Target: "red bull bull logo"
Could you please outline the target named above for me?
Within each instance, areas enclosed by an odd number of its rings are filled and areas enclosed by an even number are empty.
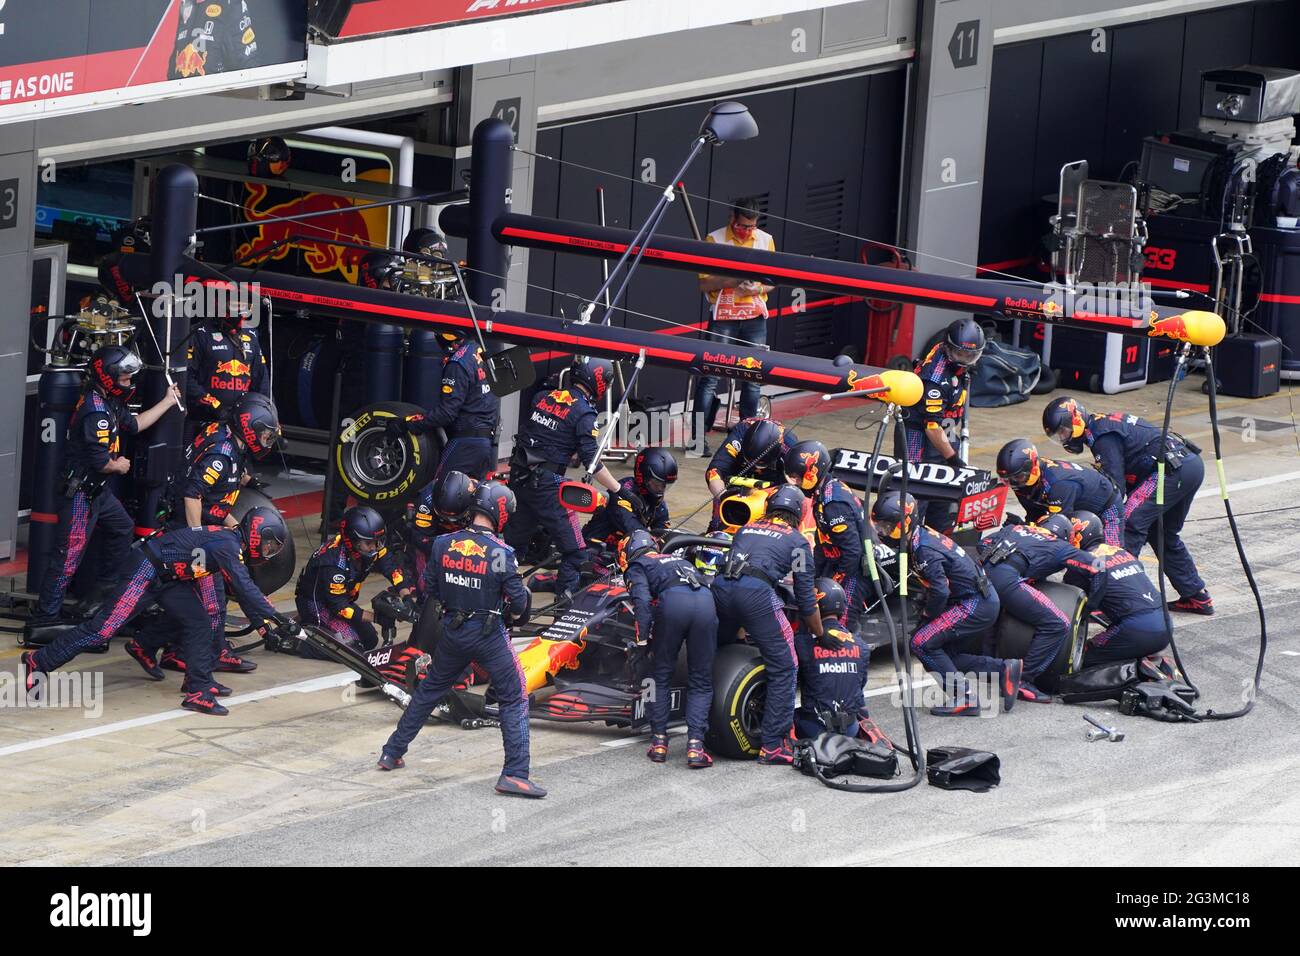
[[[850,391],[859,392],[867,392],[884,391],[889,388],[880,375],[859,376],[856,370],[850,369],[846,381]]]
[[[228,361],[218,363],[214,370],[216,374],[223,374],[232,377],[250,376],[252,370],[250,365],[238,359],[232,359]]]
[[[1183,341],[1187,340],[1189,332],[1185,319],[1181,315],[1168,317],[1161,319],[1153,316],[1149,325],[1147,333],[1149,337],[1167,337]]]
[[[485,547],[470,539],[461,539],[453,541],[448,547],[448,550],[459,554],[465,557],[486,557],[487,552]]]
[[[321,193],[305,193],[282,203],[259,209],[269,190],[265,184],[250,183],[245,186],[249,193],[242,207],[247,222],[261,222],[255,233],[235,250],[240,263],[252,265],[281,260],[296,252],[302,255],[304,263],[317,275],[338,271],[350,282],[357,282],[360,261],[368,254],[368,248],[353,248],[333,243],[347,242],[366,247],[384,244],[387,228],[387,213],[383,210],[354,211],[354,199]],[[336,215],[319,215],[309,220],[265,222],[270,219],[314,213],[324,213],[337,209]],[[361,178],[377,178],[363,174]]]
[[[737,367],[758,371],[762,369],[763,365],[762,361],[752,357],[747,356],[738,360],[736,363]]]

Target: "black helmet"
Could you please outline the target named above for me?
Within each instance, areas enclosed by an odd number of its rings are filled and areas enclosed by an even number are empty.
[[[1087,511],[1078,511],[1071,514],[1072,530],[1071,542],[1076,548],[1087,550],[1104,541],[1104,526],[1100,518],[1094,513]]]
[[[792,517],[792,524],[797,524],[802,516],[805,501],[805,497],[799,489],[789,485],[783,485],[768,498],[764,515],[771,516],[775,513],[783,513]]]
[[[1084,433],[1087,424],[1088,412],[1079,400],[1066,396],[1051,400],[1044,409],[1042,417],[1043,428],[1047,435],[1060,443],[1069,451],[1076,454],[1082,452],[1084,445]]]
[[[232,431],[241,438],[254,459],[263,459],[277,446],[280,436],[280,427],[276,410],[271,400],[261,393],[249,392],[235,405],[231,417]]]
[[[673,455],[664,449],[655,447],[641,449],[635,457],[633,473],[639,494],[662,498],[668,486],[676,481],[678,476],[678,466]]]
[[[830,453],[822,442],[814,440],[806,440],[795,444],[785,456],[784,465],[787,479],[805,491],[813,491],[829,476],[831,465]]]
[[[385,252],[377,251],[368,254],[361,260],[358,270],[358,285],[373,289],[384,288],[386,281],[390,283],[404,273],[402,259]]]
[[[573,383],[584,387],[593,398],[602,398],[614,380],[614,368],[612,360],[595,357],[576,357],[572,367],[571,378]]]
[[[461,471],[451,470],[439,478],[431,492],[432,509],[437,517],[447,524],[457,523],[462,524],[467,521],[468,513],[473,501],[476,483]]]
[[[1040,477],[1039,458],[1036,448],[1031,442],[1023,438],[1019,438],[1006,443],[998,453],[996,460],[996,473],[1014,488],[1022,488],[1036,484]]]
[[[120,303],[128,303],[134,300],[134,288],[131,283],[127,281],[122,273],[121,266],[122,253],[114,252],[102,258],[97,268],[97,275],[100,285],[109,295]]]
[[[744,463],[748,463],[753,468],[765,468],[776,464],[780,459],[782,442],[784,437],[784,426],[778,421],[767,419],[759,419],[752,423],[742,439],[741,455]]]
[[[830,577],[817,578],[815,585],[815,591],[819,613],[822,618],[839,618],[847,612],[848,604],[845,593],[840,584]]]
[[[240,529],[246,555],[250,564],[257,565],[273,558],[281,552],[288,540],[289,532],[282,515],[277,509],[263,506],[255,506],[247,511],[240,521]]]
[[[91,357],[88,371],[92,387],[106,397],[118,398],[124,401],[129,400],[135,391],[134,377],[144,367],[138,355],[125,346],[107,345],[96,350]],[[118,380],[121,375],[130,375],[133,382],[127,386],[121,385]]]
[[[911,516],[915,513],[916,501],[909,493],[904,501],[896,490],[878,496],[873,505],[871,514],[873,523],[881,536],[897,541],[901,540],[905,529],[906,533],[910,533],[912,529]]]
[[[1063,541],[1070,541],[1073,535],[1073,521],[1061,513],[1046,515],[1037,522],[1036,526],[1051,533],[1057,539]]]
[[[360,544],[364,542],[374,543],[376,554],[384,545],[386,528],[383,517],[373,508],[366,506],[353,506],[345,511],[342,524],[342,537],[349,550],[354,554],[360,554]]]
[[[444,237],[434,229],[418,227],[409,231],[402,245],[403,251],[428,256],[446,257],[447,245]]]
[[[283,137],[273,136],[250,142],[247,154],[248,169],[251,176],[264,178],[281,175],[288,170],[291,158],[291,152]]]
[[[516,502],[514,492],[505,485],[495,481],[481,482],[475,490],[470,507],[471,512],[482,514],[492,522],[494,530],[499,533],[503,530],[510,516],[515,512]]]
[[[636,529],[631,534],[624,537],[618,544],[616,560],[620,570],[626,571],[630,562],[643,554],[654,550],[657,544],[653,536],[647,531],[643,529]]]
[[[973,317],[954,320],[946,330],[944,341],[945,350],[950,359],[960,365],[968,367],[976,364],[981,356],[986,344],[986,338],[983,330]]]

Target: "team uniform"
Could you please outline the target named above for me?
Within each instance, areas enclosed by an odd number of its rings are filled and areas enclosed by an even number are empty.
[[[441,605],[443,633],[436,646],[427,676],[419,683],[396,729],[383,747],[383,756],[391,761],[399,761],[436,706],[472,663],[487,669],[498,708],[505,753],[503,775],[526,781],[529,773],[529,736],[525,678],[506,625],[527,622],[531,598],[519,575],[514,551],[491,531],[473,526],[435,539],[425,577],[425,590],[430,600],[422,613],[435,613],[433,603]]]
[[[236,504],[248,467],[246,451],[225,423],[211,423],[187,446],[184,457],[185,476],[172,493],[172,512],[168,527],[182,527],[186,525],[184,502],[187,497],[201,501],[201,523],[219,525],[224,523]]]
[[[179,6],[172,55],[169,65],[168,79],[178,79],[248,69],[263,65],[247,0],[182,0]]]
[[[755,424],[772,421],[768,419],[748,417],[733,426],[726,439],[711,458],[706,474],[706,479],[718,479],[725,483],[736,476],[778,483],[784,480],[783,461],[786,454],[799,440],[793,431],[781,425],[781,436],[769,461],[755,463],[747,460],[743,453],[746,437]]]
[[[1109,623],[1105,629],[1089,638],[1083,662],[1084,668],[1114,662],[1135,660],[1160,652],[1168,645],[1168,623],[1158,590],[1147,575],[1140,560],[1130,552],[1101,542],[1069,562],[1064,580],[1089,592],[1089,607],[1099,608]]]
[[[800,707],[795,710],[796,735],[800,738],[811,738],[832,728],[827,718],[843,717],[854,724],[869,718],[863,693],[868,677],[869,649],[862,641],[836,622],[824,618],[825,638],[819,639],[803,628],[795,633],[800,692]]]
[[[120,452],[122,434],[132,436],[138,433],[137,421],[124,402],[88,388],[81,396],[69,420],[64,469],[64,500],[59,512],[55,547],[51,554],[33,615],[33,619],[53,619],[58,617],[68,587],[79,566],[92,534],[98,529],[103,540],[101,567],[103,581],[110,586],[120,579],[134,531],[134,523],[119,499],[108,486],[110,476],[102,471]]]
[[[585,465],[597,455],[598,447],[597,411],[583,390],[575,388],[543,391],[534,400],[511,461],[509,484],[517,499],[518,511],[506,528],[506,540],[515,550],[526,550],[533,532],[540,526],[562,556],[555,580],[556,594],[576,590],[586,546],[578,516],[563,507],[558,497],[558,490],[575,453]]]
[[[1136,557],[1147,543],[1156,548],[1157,519],[1163,509],[1165,573],[1183,598],[1199,594],[1205,590],[1205,585],[1180,534],[1196,494],[1204,480],[1204,464],[1197,449],[1172,432],[1169,437],[1162,506],[1156,503],[1156,456],[1160,449],[1161,429],[1137,416],[1116,413],[1109,415],[1090,415],[1082,439],[1091,450],[1100,468],[1119,486],[1128,489],[1124,507],[1124,548]]]
[[[485,480],[496,467],[496,439],[500,418],[500,399],[491,390],[480,346],[464,340],[445,358],[438,401],[421,416],[407,419],[407,427],[413,434],[443,428],[448,438],[435,473],[435,481],[447,471],[457,470],[477,480]]]
[[[920,403],[903,409],[904,448],[896,448],[896,454],[910,462],[925,462],[942,463],[944,458],[927,437],[927,432],[936,429],[944,431],[953,447],[957,446],[969,396],[970,369],[948,357],[944,342],[940,340],[913,369],[920,379],[924,390]],[[928,502],[918,501],[917,520],[925,520]]]
[[[1107,543],[1117,546],[1123,546],[1123,494],[1109,476],[1098,471],[1075,463],[1041,458],[1039,462],[1039,479],[1031,485],[1013,486],[1017,497],[1029,521],[1034,522],[1049,514],[1069,514],[1081,510],[1090,511],[1102,519]]]
[[[36,651],[34,661],[39,670],[47,673],[67,663],[81,652],[110,640],[133,616],[156,604],[162,608],[174,630],[179,625],[179,641],[187,668],[187,701],[210,700],[215,653],[219,637],[224,637],[224,581],[256,628],[279,616],[249,576],[243,562],[243,547],[239,529],[210,527],[175,529],[147,539],[129,550],[123,583],[97,616]]]
[[[364,620],[362,608],[356,603],[362,584],[373,567],[389,578],[394,587],[400,587],[404,580],[399,559],[385,548],[379,548],[374,555],[364,556],[353,551],[341,533],[323,544],[311,555],[298,580],[294,597],[301,623],[317,625],[330,632],[337,641],[355,650],[372,650],[379,642],[379,636],[372,624]],[[319,653],[304,643],[299,651],[303,656],[319,657]]]
[[[847,602],[847,611],[843,622],[851,633],[855,630],[866,603],[870,583],[862,573],[863,549],[871,544],[864,538],[865,518],[862,503],[848,486],[837,479],[829,478],[812,492],[813,514],[817,528],[816,565],[816,576],[833,578],[843,588]]]
[[[639,490],[634,476],[628,476],[620,480],[620,490],[610,495],[604,507],[595,513],[583,529],[584,538],[595,545],[610,549],[616,546],[619,540],[630,535],[637,530],[645,530],[656,536],[661,536],[670,526],[669,511],[664,497],[647,494]]]
[[[719,643],[733,642],[738,628],[743,628],[749,641],[759,647],[768,673],[768,688],[762,723],[762,745],[766,750],[781,748],[791,727],[795,700],[797,664],[793,630],[775,585],[793,571],[794,592],[800,617],[809,617],[816,612],[812,549],[798,529],[764,518],[740,529],[734,537],[726,573],[714,579],[713,592],[719,614]]]
[[[708,718],[713,694],[712,671],[717,642],[718,618],[713,595],[691,563],[680,558],[650,551],[629,561],[625,574],[625,583],[633,599],[638,635],[641,640],[651,639],[653,658],[653,690],[648,706],[651,729],[654,734],[666,734],[670,703],[668,691],[682,644],[686,644],[689,676],[686,700],[686,718],[689,738],[702,741],[708,728]]]
[[[227,326],[201,326],[193,333],[188,350],[186,387],[187,427],[191,439],[204,430],[205,423],[226,421],[234,407],[250,392],[261,394],[270,399],[270,379],[257,332],[240,328],[232,330]]]

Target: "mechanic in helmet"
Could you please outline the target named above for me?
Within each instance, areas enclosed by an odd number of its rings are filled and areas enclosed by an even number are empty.
[[[390,435],[395,437],[404,433],[419,434],[441,429],[447,437],[435,475],[435,481],[444,471],[457,470],[479,481],[485,480],[496,467],[496,439],[500,421],[500,399],[491,389],[481,347],[459,331],[445,330],[436,333],[435,337],[444,353],[440,391],[426,411],[391,420],[387,427]]]
[[[1086,468],[1075,463],[1042,458],[1033,444],[1023,437],[1007,442],[998,453],[996,461],[997,474],[1009,483],[1025,511],[1027,519],[1035,523],[1049,515],[1067,515],[1077,510],[1086,510],[1100,515],[1105,526],[1107,544],[1122,546],[1123,520],[1123,494],[1107,475],[1095,468]]]
[[[620,480],[619,490],[609,497],[604,507],[597,511],[583,529],[584,538],[598,548],[615,549],[621,540],[639,529],[661,538],[670,526],[669,511],[666,502],[666,490],[677,480],[678,466],[674,456],[664,448],[642,448],[633,459],[633,474]]]
[[[410,595],[414,589],[403,577],[400,558],[387,550],[385,543],[385,521],[378,512],[367,506],[354,506],[345,511],[340,532],[317,548],[299,576],[294,597],[302,624],[313,624],[329,632],[335,640],[355,651],[369,651],[379,644],[379,636],[374,627],[374,614],[356,604],[363,583],[373,568],[379,570],[403,598]],[[301,656],[323,659],[322,654],[304,642],[299,649]]]
[[[712,671],[717,642],[718,619],[714,599],[701,574],[686,559],[659,552],[654,536],[644,529],[636,529],[620,541],[616,558],[634,605],[638,640],[651,642],[653,661],[651,691],[647,707],[652,736],[647,758],[656,763],[666,763],[669,747],[668,727],[671,683],[683,642],[687,652],[688,684],[685,703],[687,730],[687,766],[692,769],[711,768],[713,761],[704,744],[713,694]]]
[[[869,716],[864,695],[868,674],[869,647],[840,623],[847,612],[848,602],[844,591],[834,579],[822,577],[815,582],[818,611],[823,625],[823,635],[815,637],[802,627],[795,631],[794,639],[798,660],[800,705],[795,711],[795,734],[800,739],[813,738],[828,731],[893,745]]]
[[[248,304],[227,310],[228,314],[207,320],[193,329],[188,345],[186,391],[187,417],[187,441],[192,441],[205,424],[227,420],[233,407],[246,395],[256,393],[270,399],[270,382],[265,359],[256,329],[243,326],[255,314]]]
[[[443,633],[434,650],[426,678],[419,683],[399,723],[383,747],[377,768],[388,771],[404,767],[404,754],[439,702],[473,663],[487,670],[498,709],[505,754],[504,767],[495,787],[497,793],[533,798],[545,797],[547,791],[529,777],[528,701],[523,673],[508,628],[528,622],[531,598],[521,579],[514,551],[499,537],[517,506],[511,489],[495,481],[478,484],[470,506],[471,522],[465,529],[436,538],[425,578],[425,588],[428,598],[423,614],[440,613]]]
[[[791,625],[777,587],[787,574],[791,574],[798,613],[814,637],[822,637],[823,629],[815,598],[812,550],[807,540],[798,530],[804,502],[803,492],[786,484],[768,498],[764,517],[743,527],[735,534],[725,571],[715,579],[712,589],[719,613],[719,644],[733,643],[738,629],[743,628],[748,641],[758,646],[768,673],[768,686],[763,716],[759,762],[765,765],[792,764],[793,755],[788,736],[792,724],[795,699],[797,664]]]
[[[817,531],[815,554],[817,576],[832,578],[844,592],[845,612],[841,622],[851,632],[855,631],[861,614],[865,607],[870,585],[864,572],[865,548],[871,544],[866,535],[865,517],[862,503],[848,486],[831,476],[831,457],[825,445],[815,439],[796,443],[785,456],[785,473],[788,481],[801,489],[811,499]]]
[[[251,460],[265,459],[279,442],[280,428],[276,411],[270,400],[257,392],[243,396],[231,411],[228,421],[211,423],[184,449],[184,476],[170,486],[168,529],[214,525],[234,528],[240,525],[233,512],[241,490],[251,479]],[[158,666],[168,670],[185,671],[185,661],[177,654],[167,627],[147,628],[128,651],[149,671],[159,650]],[[219,632],[214,669],[218,671],[245,673],[256,670],[257,664],[238,656],[225,636],[224,628]]]
[[[1045,432],[1075,455],[1089,447],[1100,470],[1125,492],[1123,546],[1137,558],[1147,543],[1157,549],[1158,519],[1163,511],[1164,572],[1180,596],[1168,605],[1170,610],[1210,616],[1215,612],[1213,602],[1180,533],[1205,475],[1199,447],[1171,430],[1162,449],[1160,427],[1132,414],[1090,414],[1078,399],[1062,397],[1050,401],[1044,410],[1042,421]],[[1163,504],[1157,503],[1157,460],[1164,460]]]
[[[470,521],[470,507],[478,482],[461,472],[452,470],[424,487],[413,506],[408,506],[406,568],[410,573],[419,597],[424,597],[423,577],[434,540],[441,535],[463,529]]]
[[[134,379],[143,366],[139,357],[125,346],[107,345],[92,353],[82,393],[69,419],[63,466],[62,501],[52,550],[29,627],[55,623],[59,618],[66,590],[78,568],[88,542],[98,527],[106,540],[102,556],[101,590],[110,591],[125,570],[125,553],[132,540],[135,524],[109,486],[112,476],[128,474],[132,462],[121,454],[121,435],[133,436],[153,425],[180,402],[179,390],[173,385],[153,407],[134,415],[127,404],[135,391]]]
[[[577,357],[572,365],[568,388],[542,389],[532,402],[531,411],[517,437],[510,464],[509,484],[518,501],[518,513],[505,537],[514,549],[526,551],[534,531],[540,526],[562,556],[553,587],[559,597],[576,590],[586,545],[577,517],[562,506],[557,493],[575,453],[584,467],[596,459],[599,443],[596,403],[613,383],[614,365],[608,359]],[[603,463],[595,471],[593,478],[609,492],[618,492],[622,486]]]
[[[718,545],[699,544],[691,546],[687,551],[687,556],[697,570],[710,581],[725,568],[730,547],[733,537],[731,533],[721,530],[706,533],[705,538],[717,539]]]
[[[404,252],[413,253],[429,257],[446,259],[448,255],[448,246],[444,236],[434,229],[421,227],[417,227],[410,230],[403,242],[402,248]]]
[[[1072,544],[1084,554],[1069,561],[1063,580],[1088,592],[1087,610],[1100,612],[1107,624],[1106,628],[1089,636],[1082,664],[1084,668],[1139,659],[1158,654],[1169,645],[1170,622],[1167,612],[1161,609],[1158,589],[1147,575],[1141,561],[1129,551],[1105,543],[1103,524],[1097,515],[1083,510],[1070,515],[1072,526]]]
[[[1035,524],[1006,524],[983,538],[978,545],[979,561],[1004,610],[1034,629],[1023,667],[1018,695],[1021,700],[1050,704],[1051,697],[1036,687],[1037,678],[1052,664],[1069,634],[1071,619],[1035,585],[1065,568],[1071,560],[1085,561],[1089,560],[1071,543],[1073,524],[1064,514],[1050,514]]]
[[[999,597],[976,562],[948,537],[926,526],[916,518],[916,502],[909,493],[904,500],[896,490],[879,495],[872,507],[872,522],[881,541],[901,550],[906,540],[910,545],[913,570],[924,592],[924,606],[911,639],[912,651],[928,670],[938,674],[946,699],[944,704],[930,709],[934,716],[979,716],[981,703],[976,688],[969,685],[967,674],[996,674],[1003,710],[1010,711],[1017,699],[1024,662],[994,658],[984,652],[990,645],[1000,609]]]
[[[161,608],[172,628],[179,631],[182,655],[187,665],[181,707],[205,714],[224,715],[229,711],[216,699],[230,691],[212,679],[213,637],[223,626],[225,596],[222,582],[229,587],[253,624],[260,628],[292,629],[292,621],[277,612],[249,576],[244,561],[254,566],[277,555],[288,539],[288,529],[277,510],[262,507],[250,509],[238,527],[210,526],[170,530],[153,536],[130,548],[124,563],[125,577],[119,587],[94,618],[67,632],[50,644],[22,655],[21,663],[28,691],[35,685],[37,673],[49,674],[71,661],[81,652],[108,642],[131,618],[155,605]],[[146,668],[154,679],[162,680],[162,671]]]
[[[905,428],[905,448],[895,448],[895,454],[912,462],[944,463],[957,468],[966,466],[958,451],[960,431],[967,411],[972,370],[982,355],[986,342],[982,328],[974,318],[966,317],[952,322],[939,342],[913,367],[925,388],[921,401],[903,410],[903,421]],[[927,502],[918,502],[918,521],[925,521]]]
[[[711,494],[716,498],[724,492],[733,478],[745,478],[777,484],[784,482],[784,460],[789,451],[799,440],[794,432],[775,419],[751,417],[737,423],[712,458],[706,471],[706,481]]]

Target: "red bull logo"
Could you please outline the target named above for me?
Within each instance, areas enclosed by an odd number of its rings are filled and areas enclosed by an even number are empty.
[[[360,261],[368,254],[367,248],[355,248],[332,244],[336,242],[349,242],[365,247],[383,244],[387,230],[387,211],[381,210],[354,211],[354,200],[345,197],[320,193],[305,193],[282,203],[259,209],[269,190],[265,184],[250,183],[245,185],[249,194],[242,207],[247,222],[262,222],[254,235],[236,248],[236,258],[242,263],[253,265],[282,260],[294,252],[302,254],[305,263],[315,275],[338,271],[350,282],[357,282]],[[336,215],[321,215],[306,221],[263,222],[274,218],[332,211],[337,210]],[[370,174],[360,174],[360,178],[375,179],[380,177]]]
[[[238,359],[232,359],[228,361],[218,363],[214,371],[217,375],[226,375],[232,377],[238,377],[249,376],[252,370],[250,365]]]
[[[888,390],[888,387],[880,375],[859,376],[856,370],[850,369],[846,381],[850,391],[859,392],[871,392]]]
[[[1162,319],[1153,317],[1148,328],[1148,337],[1167,337],[1183,341],[1187,339],[1189,331],[1186,321],[1182,316],[1173,316]]]
[[[738,360],[735,364],[739,367],[757,371],[762,369],[763,365],[762,361],[752,357],[745,357]]]
[[[465,557],[486,557],[487,552],[485,547],[470,539],[460,539],[454,541],[448,546],[448,550],[459,554]]]

